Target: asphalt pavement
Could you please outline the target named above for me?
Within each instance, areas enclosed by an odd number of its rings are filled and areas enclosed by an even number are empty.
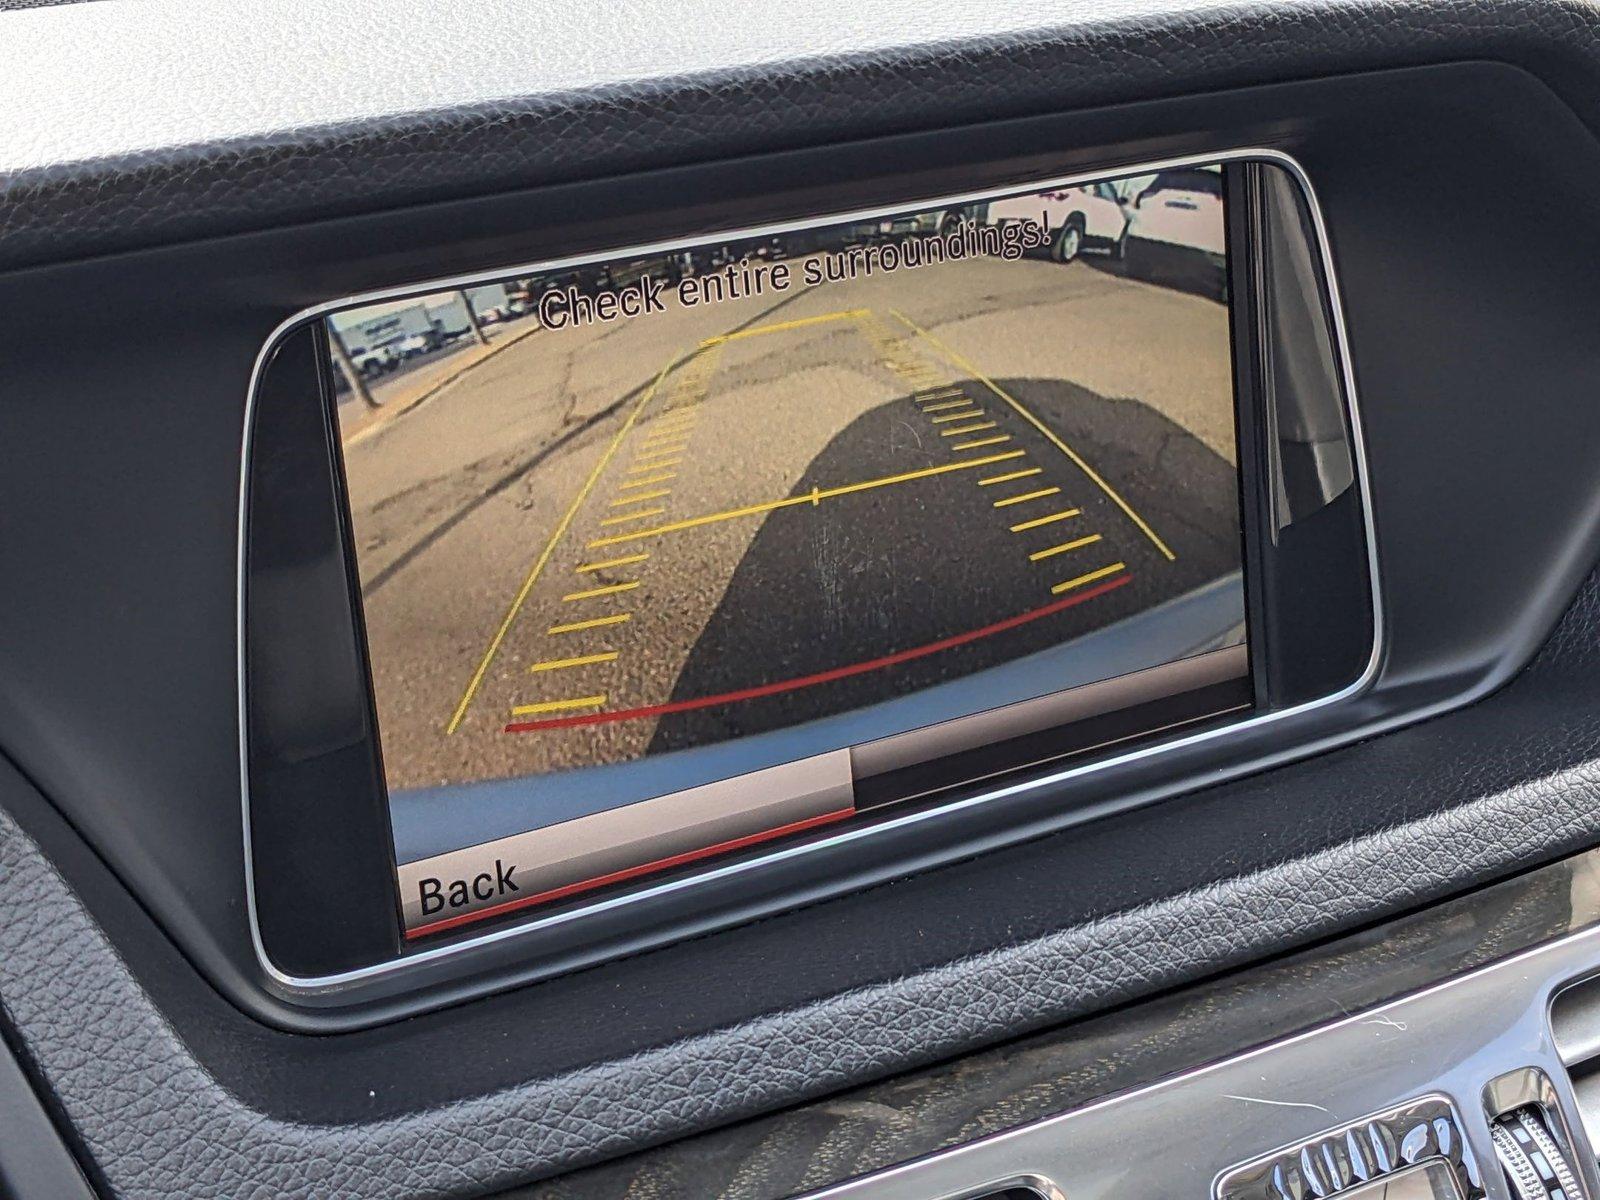
[[[981,259],[525,338],[345,451],[387,773],[394,788],[539,773],[697,745],[845,711],[1065,642],[1238,569],[1239,544],[1227,314],[1220,304],[1076,264]]]

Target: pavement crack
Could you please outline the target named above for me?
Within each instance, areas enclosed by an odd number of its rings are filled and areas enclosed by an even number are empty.
[[[402,570],[490,500],[503,493],[531,470],[574,443],[587,432],[618,413],[646,392],[653,380],[640,382],[603,408],[564,428],[560,434],[520,460],[432,527],[409,547],[361,585],[362,599],[370,599]],[[812,288],[802,288],[756,313],[726,332],[733,333],[753,326],[808,294]],[[571,361],[569,356],[567,376],[563,384],[570,382]]]

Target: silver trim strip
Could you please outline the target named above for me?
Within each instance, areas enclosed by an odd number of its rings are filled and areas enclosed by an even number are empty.
[[[1482,1103],[1486,1084],[1500,1076],[1532,1070],[1550,1087],[1545,1103],[1563,1124],[1575,1169],[1592,1196],[1600,1179],[1571,1080],[1552,1031],[1552,1005],[1560,992],[1600,971],[1600,928],[1590,927],[1402,998],[1277,1042],[1069,1112],[811,1193],[803,1200],[956,1200],[1020,1178],[1043,1179],[1054,1193],[1089,1198],[1219,1196],[1236,1165],[1267,1154],[1292,1152],[1410,1101],[1438,1095],[1451,1104],[1489,1200],[1513,1200],[1499,1169],[1491,1132],[1492,1113]]]
[[[1337,276],[1320,204],[1306,172],[1295,159],[1280,150],[1256,147],[1133,163],[962,194],[629,247],[439,279],[336,299],[297,312],[274,328],[256,359],[246,400],[240,470],[238,529],[236,658],[242,822],[247,911],[254,953],[264,973],[283,991],[305,998],[335,993],[370,980],[417,969],[486,945],[517,939],[583,917],[737,875],[753,869],[979,805],[1187,747],[1226,738],[1349,699],[1364,690],[1377,674],[1384,642],[1383,610],[1364,441]],[[555,271],[622,257],[656,255],[724,239],[749,238],[984,201],[1031,191],[1060,188],[1180,167],[1245,161],[1269,162],[1283,168],[1295,179],[1307,202],[1315,232],[1350,422],[1358,485],[1362,499],[1373,607],[1373,650],[1360,677],[1342,690],[1298,706],[1252,717],[1222,728],[1202,731],[1159,746],[1137,749],[1097,762],[1078,765],[924,811],[914,812],[745,860],[712,867],[690,878],[664,882],[646,889],[350,971],[314,977],[293,976],[280,970],[267,955],[259,929],[251,838],[245,682],[245,592],[247,499],[251,433],[259,379],[274,348],[292,329],[338,309],[491,282],[513,275]]]

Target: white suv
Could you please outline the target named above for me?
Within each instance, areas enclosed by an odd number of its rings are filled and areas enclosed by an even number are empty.
[[[989,224],[1002,225],[1023,220],[1042,221],[1051,232],[1050,253],[1057,262],[1069,262],[1087,248],[1098,249],[1120,259],[1125,248],[1129,217],[1117,193],[1109,183],[1096,183],[996,201],[989,204],[987,218]]]

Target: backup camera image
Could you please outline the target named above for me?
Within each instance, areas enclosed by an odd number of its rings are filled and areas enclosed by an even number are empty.
[[[416,932],[572,894],[856,816],[865,748],[935,730],[894,764],[946,754],[937,731],[979,713],[1023,712],[1040,698],[1232,649],[1222,674],[1244,674],[1244,605],[1221,173],[1193,168],[664,252],[351,309],[327,320],[352,527],[408,928]]]

